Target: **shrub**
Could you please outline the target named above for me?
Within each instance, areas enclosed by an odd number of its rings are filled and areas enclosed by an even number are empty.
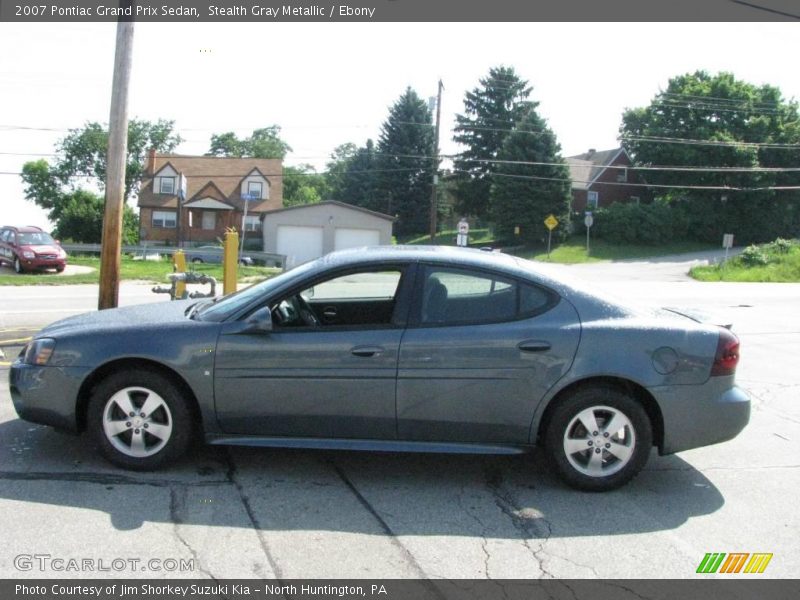
[[[770,243],[766,245],[767,251],[777,254],[788,254],[792,248],[798,244],[794,241],[781,238],[777,238],[777,239]]]
[[[762,248],[756,245],[751,245],[746,248],[739,257],[740,264],[750,267],[757,266],[763,266],[769,264],[769,256],[764,252]]]
[[[595,236],[616,243],[656,245],[686,238],[689,230],[688,218],[684,209],[680,206],[658,202],[649,204],[615,203],[609,207],[595,211],[592,232]],[[577,222],[582,223],[584,219],[580,218]]]

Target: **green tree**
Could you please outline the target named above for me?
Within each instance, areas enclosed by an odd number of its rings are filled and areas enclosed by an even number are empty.
[[[797,167],[800,163],[800,121],[797,102],[785,100],[778,88],[768,85],[756,85],[737,79],[730,73],[711,74],[699,71],[670,78],[666,89],[656,94],[649,106],[625,110],[620,131],[622,142],[636,164],[642,166],[720,167],[724,168]],[[690,236],[707,241],[719,241],[723,233],[734,233],[738,244],[800,234],[800,195],[797,190],[773,189],[800,185],[800,174],[793,172],[762,171],[758,172],[724,171],[644,170],[648,183],[688,187],[662,190],[658,192],[667,202],[679,204],[687,211],[690,221]],[[691,189],[693,187],[730,187],[730,191]]]
[[[349,161],[351,161],[359,149],[356,144],[349,142],[337,146],[330,155],[330,159],[326,165],[326,172],[325,176],[328,187],[332,192],[341,188],[345,174],[348,168]]]
[[[89,191],[79,189],[63,195],[57,207],[56,227],[53,234],[60,239],[81,243],[101,243],[104,211],[104,199],[100,196]],[[133,244],[138,241],[139,219],[133,209],[127,203],[124,207],[122,239],[122,244]]]
[[[395,230],[397,235],[419,234],[427,231],[429,219],[429,206],[433,171],[432,156],[434,140],[431,113],[424,101],[409,87],[391,107],[387,119],[382,126],[378,143],[378,197],[386,198],[388,213],[398,215]]]
[[[96,122],[89,122],[81,129],[73,129],[57,146],[59,157],[53,169],[57,177],[65,184],[72,182],[75,178],[84,177],[92,178],[102,188],[106,179],[108,140],[108,128]],[[183,140],[174,130],[174,121],[160,120],[153,122],[134,119],[129,121],[128,130],[125,184],[125,199],[130,199],[138,190],[138,186],[143,176],[148,152],[153,149],[160,153],[171,153]]]
[[[495,233],[498,239],[508,241],[515,240],[534,245],[547,239],[547,230],[542,221],[551,213],[562,223],[553,233],[556,238],[564,237],[568,225],[571,188],[568,169],[560,156],[560,147],[554,134],[532,106],[508,136],[498,154],[499,163],[492,177],[493,182],[490,191],[491,211],[490,215],[495,224]],[[531,135],[525,132],[534,130],[541,133]],[[521,163],[552,163],[548,164],[525,164]],[[519,235],[514,234],[519,226]]]
[[[512,67],[499,66],[490,69],[488,76],[480,79],[478,86],[465,94],[463,114],[457,114],[454,140],[466,148],[453,160],[456,179],[455,195],[456,209],[464,214],[487,218],[491,211],[489,201],[492,176],[498,165],[490,161],[496,159],[508,135],[528,110],[537,105],[527,100],[531,90],[527,81],[521,79]]]
[[[282,159],[293,149],[280,136],[281,128],[277,124],[254,130],[250,136],[240,140],[233,131],[220,134],[211,135],[211,145],[207,156],[232,157],[247,157],[269,159]]]
[[[308,164],[302,164],[295,167],[287,166],[283,168],[283,206],[291,206],[303,204],[311,204],[319,202],[327,197],[329,189],[325,175],[317,173],[313,166]]]
[[[334,173],[330,187],[330,198],[372,210],[392,215],[391,196],[382,194],[379,189],[380,183],[379,177],[381,174],[374,142],[370,138],[363,147],[356,149],[354,145],[342,152],[334,167],[329,163],[329,174]]]
[[[79,242],[95,241],[95,236],[88,233],[96,230],[98,221],[102,225],[102,204],[100,197],[80,186],[91,184],[103,191],[105,182],[107,163],[108,132],[106,127],[96,122],[89,122],[81,129],[72,129],[57,145],[57,157],[51,166],[46,160],[32,161],[24,164],[21,175],[25,188],[25,198],[48,211],[48,218],[55,223],[60,236]],[[129,122],[126,164],[125,199],[130,200],[136,193],[143,174],[148,151],[152,148],[158,152],[165,153],[173,151],[181,141],[180,136],[173,131],[174,122],[163,120],[153,122],[134,119]],[[125,231],[123,236],[128,244],[138,240],[138,226],[134,212],[126,203],[124,215]],[[67,220],[62,225],[61,219]]]

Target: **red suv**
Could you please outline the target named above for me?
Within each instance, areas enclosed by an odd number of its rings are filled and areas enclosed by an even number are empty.
[[[0,264],[7,263],[18,273],[26,271],[49,269],[53,268],[60,272],[65,270],[67,255],[58,242],[40,228],[32,226],[25,227],[6,227],[0,228]]]

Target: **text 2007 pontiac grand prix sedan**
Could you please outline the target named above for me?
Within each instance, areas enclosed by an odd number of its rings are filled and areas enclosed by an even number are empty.
[[[396,246],[337,252],[231,295],[214,300],[169,302],[98,312],[61,320],[38,333],[11,367],[9,389],[16,409],[21,418],[67,430],[88,432],[108,460],[126,469],[155,469],[183,454],[198,435],[211,444],[438,452],[515,453],[543,444],[555,470],[569,485],[586,490],[608,490],[624,484],[642,469],[653,445],[665,454],[732,439],[749,422],[749,397],[733,383],[740,342],[728,329],[670,311],[641,311],[607,301],[547,274],[531,262],[495,253],[472,250]]]

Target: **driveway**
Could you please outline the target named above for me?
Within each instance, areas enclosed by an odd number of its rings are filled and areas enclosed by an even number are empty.
[[[124,577],[270,577],[595,578],[692,577],[706,552],[773,552],[766,577],[795,577],[800,545],[800,518],[786,500],[800,484],[797,444],[800,440],[800,373],[795,366],[800,352],[800,284],[711,284],[677,277],[699,256],[564,267],[601,290],[654,306],[686,305],[730,313],[743,344],[738,381],[751,392],[754,403],[751,425],[734,441],[666,457],[652,456],[647,468],[629,486],[608,494],[584,494],[566,488],[547,472],[540,454],[510,458],[247,449],[201,448],[172,468],[154,474],[117,471],[96,457],[84,440],[17,420],[11,406],[4,367],[0,366],[0,528],[6,543],[0,546],[0,577],[81,577],[92,573],[16,570],[13,559],[20,554],[46,553],[65,558],[194,559],[193,572],[144,572],[130,568],[101,575]],[[20,302],[0,305],[0,339],[16,339],[52,318],[52,306],[66,306],[65,311],[90,310],[97,301],[91,285],[54,288],[3,288],[19,295]],[[150,287],[130,285],[122,286],[123,303],[165,300],[146,293]]]

